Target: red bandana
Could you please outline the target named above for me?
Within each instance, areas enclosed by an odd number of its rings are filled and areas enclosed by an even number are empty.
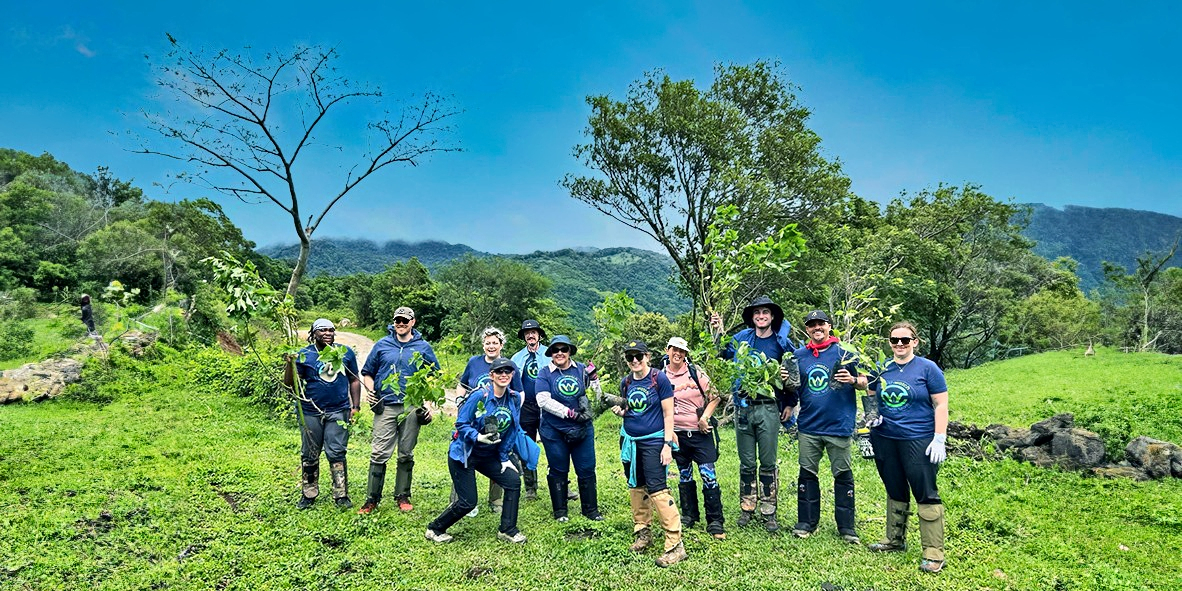
[[[830,336],[824,341],[818,344],[810,340],[805,345],[807,349],[811,351],[815,358],[818,357],[821,351],[827,348],[831,345],[839,342],[839,338],[835,336]]]

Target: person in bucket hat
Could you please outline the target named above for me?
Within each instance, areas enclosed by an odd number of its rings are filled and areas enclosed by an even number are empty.
[[[521,411],[521,427],[531,438],[537,441],[541,418],[541,411],[537,403],[536,384],[540,369],[550,364],[550,358],[545,354],[542,344],[546,339],[546,333],[536,319],[526,319],[517,333],[526,346],[512,356],[512,361],[520,369],[522,386],[525,398]],[[531,501],[537,499],[537,470],[524,469],[523,478],[525,492],[524,498]]]

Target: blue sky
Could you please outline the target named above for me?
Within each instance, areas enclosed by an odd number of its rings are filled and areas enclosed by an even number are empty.
[[[136,112],[155,107],[152,71],[143,56],[167,50],[166,31],[191,47],[282,49],[313,42],[336,46],[348,76],[380,85],[388,97],[401,98],[428,90],[450,95],[464,112],[454,122],[462,153],[437,155],[418,168],[387,168],[336,206],[317,236],[351,236],[378,239],[440,239],[494,252],[526,252],[576,246],[655,246],[652,242],[569,197],[557,182],[567,172],[582,172],[570,149],[582,139],[589,93],[623,97],[629,83],[654,68],[707,85],[715,63],[778,59],[812,112],[811,127],[821,135],[825,154],[841,160],[857,194],[882,201],[940,183],[977,182],[994,196],[1058,206],[1129,207],[1182,216],[1182,96],[1181,8],[1167,3],[1138,3],[1119,9],[1111,3],[896,3],[694,2],[642,3],[606,1],[561,8],[558,3],[404,3],[363,10],[346,5],[291,1],[222,3],[6,2],[0,40],[5,82],[0,83],[0,146],[49,153],[85,173],[103,165],[162,200],[209,196],[208,190],[186,185],[157,187],[176,166],[167,160],[130,153],[136,144],[119,133],[144,129]],[[264,245],[295,240],[288,220],[274,207],[221,200],[251,240]],[[337,178],[329,169],[313,185]]]

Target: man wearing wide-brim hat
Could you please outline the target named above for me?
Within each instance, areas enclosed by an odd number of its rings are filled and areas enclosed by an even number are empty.
[[[525,347],[512,356],[512,362],[522,371],[521,380],[525,396],[520,415],[521,427],[531,439],[537,441],[541,417],[536,395],[536,382],[540,369],[550,364],[550,359],[541,346],[548,336],[537,320],[527,319],[522,324],[517,334],[525,343]],[[537,471],[525,469],[523,475],[525,492],[524,496],[526,500],[535,500],[537,496]]]
[[[780,529],[776,516],[778,491],[777,446],[782,414],[791,413],[796,404],[796,391],[774,388],[772,396],[760,396],[738,381],[734,388],[736,439],[740,464],[740,516],[737,524],[744,527],[753,519],[757,508],[768,532],[775,532]],[[790,354],[795,348],[789,337],[791,326],[785,319],[782,308],[766,296],[759,296],[744,308],[742,315],[747,327],[737,333],[720,353],[723,358],[733,360],[742,343],[748,345],[748,355],[757,356],[765,363],[779,363],[784,356]],[[716,313],[711,316],[711,329],[717,343],[721,338],[723,330],[722,318]],[[787,370],[780,368],[781,379],[788,380]]]

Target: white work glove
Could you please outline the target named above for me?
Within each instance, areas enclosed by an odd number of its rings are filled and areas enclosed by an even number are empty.
[[[602,397],[603,392],[602,389],[601,382],[598,378],[590,381],[590,387],[597,396]]]
[[[517,473],[517,468],[513,465],[511,461],[505,461],[501,463],[501,473],[503,473],[507,470],[511,470]]]
[[[945,460],[946,456],[946,434],[941,434],[937,433],[925,451],[932,464],[938,464]]]
[[[879,415],[873,420],[866,423],[866,427],[871,428],[875,428],[881,425],[884,421],[885,416]]]
[[[477,435],[477,441],[484,444],[490,445],[494,445],[498,443],[497,434],[482,434]]]

